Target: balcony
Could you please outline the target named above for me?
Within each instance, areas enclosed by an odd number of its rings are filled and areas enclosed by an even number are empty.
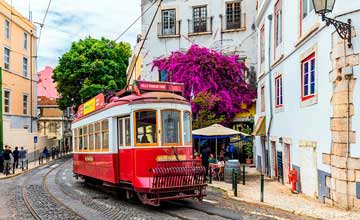
[[[165,23],[159,22],[158,25],[157,30],[157,34],[159,38],[170,38],[174,37],[176,38],[180,37],[180,27],[181,21],[175,21],[177,22],[170,24],[172,23]]]
[[[194,36],[199,35],[212,34],[213,17],[206,17],[208,18],[193,20],[188,20],[188,36]]]
[[[240,17],[233,19],[228,19],[227,16],[221,16],[222,21],[223,25],[222,31],[223,33],[227,32],[244,31],[246,30],[246,14],[244,13],[240,15]]]

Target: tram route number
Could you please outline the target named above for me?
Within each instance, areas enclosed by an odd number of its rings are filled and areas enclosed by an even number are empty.
[[[172,161],[181,160],[185,160],[186,158],[186,156],[184,155],[178,155],[178,160],[175,155],[160,155],[156,157],[156,161]]]
[[[85,161],[88,162],[93,162],[93,160],[94,160],[92,156],[85,156]]]

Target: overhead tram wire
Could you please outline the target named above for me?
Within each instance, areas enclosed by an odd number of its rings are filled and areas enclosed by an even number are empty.
[[[155,20],[156,16],[157,15],[159,10],[161,6],[161,4],[163,0],[159,0],[159,3],[157,8],[155,14],[154,14],[150,24],[145,35],[143,39],[137,55],[135,59],[134,65],[133,66],[131,70],[130,76],[125,87],[125,91],[128,88],[129,84],[134,72],[134,70],[136,66],[138,59],[143,48],[146,40],[148,36],[152,26]]]
[[[40,43],[42,32],[46,18],[52,1],[53,0],[49,0],[49,2],[47,8],[45,12],[44,17],[41,24],[39,24],[40,26],[40,28],[38,40],[36,52],[36,57],[39,49]]]
[[[158,0],[155,0],[148,8],[143,11],[141,15],[134,20],[127,28],[114,39],[115,42],[119,40],[130,28],[136,24],[138,20],[144,16],[155,4]]]

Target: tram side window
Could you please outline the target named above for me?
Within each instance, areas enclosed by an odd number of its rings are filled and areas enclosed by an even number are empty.
[[[88,127],[89,137],[89,151],[94,151],[94,124],[90,124]]]
[[[126,146],[130,146],[131,144],[131,138],[130,123],[130,118],[125,118],[125,144]]]
[[[84,126],[83,129],[83,148],[84,150],[88,150],[88,134],[87,130],[88,132],[87,126]]]
[[[152,144],[156,144],[157,142],[157,122],[156,111],[154,110],[145,110],[147,111],[143,111],[135,112],[135,120],[136,124],[135,129],[136,134],[135,135],[136,139],[136,143],[141,145]]]
[[[183,122],[184,126],[183,124],[184,130],[184,142],[187,143],[191,143],[191,116],[190,112],[185,111],[183,114]]]
[[[75,151],[79,151],[79,150],[78,146],[79,148],[78,140],[78,129],[76,129],[78,128],[74,129],[74,134],[73,132],[74,138],[74,147]]]
[[[161,111],[162,123],[162,143],[166,145],[167,144],[174,144],[176,145],[181,144],[180,133],[180,115],[179,111],[173,110],[163,110],[165,111]]]
[[[100,151],[101,149],[101,131],[100,122],[96,122],[95,125],[95,151]]]
[[[81,128],[79,128],[79,151],[82,151],[83,149],[83,129]]]
[[[123,146],[124,142],[123,144],[123,118],[119,118],[118,121],[118,146]]]
[[[104,120],[100,123],[102,123],[102,150],[104,151],[108,151],[109,149],[109,131],[108,120]]]

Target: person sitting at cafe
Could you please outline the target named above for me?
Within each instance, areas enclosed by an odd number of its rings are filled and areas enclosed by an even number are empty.
[[[217,162],[216,158],[215,160],[213,153],[212,155],[211,153],[208,160],[210,164],[216,164]]]

